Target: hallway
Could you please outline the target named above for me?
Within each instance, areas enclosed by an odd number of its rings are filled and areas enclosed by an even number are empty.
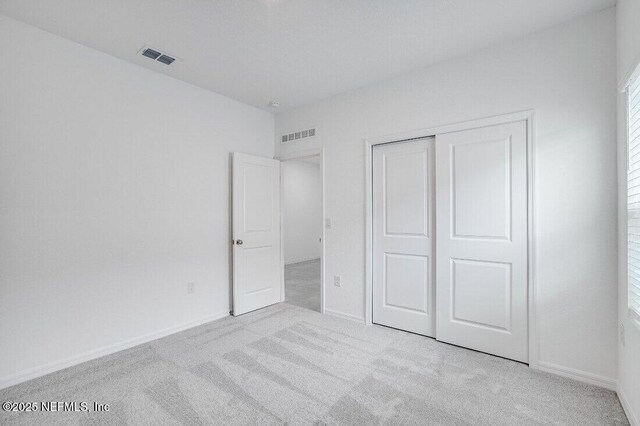
[[[320,312],[321,308],[321,300],[320,281],[321,273],[320,269],[321,263],[320,259],[307,261],[293,264],[285,265],[285,299],[287,303],[315,311]]]

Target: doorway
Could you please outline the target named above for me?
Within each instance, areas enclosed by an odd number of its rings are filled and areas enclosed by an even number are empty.
[[[282,161],[282,203],[284,286],[285,302],[313,311],[322,312],[322,273],[323,227],[322,172],[322,159],[320,154],[296,158]]]

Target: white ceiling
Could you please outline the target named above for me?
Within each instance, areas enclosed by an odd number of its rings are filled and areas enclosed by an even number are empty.
[[[280,111],[305,104],[512,38],[554,25],[585,13],[614,5],[616,0],[108,0],[0,0],[1,13],[109,54],[273,112],[268,103],[272,100],[280,101]],[[144,45],[155,47],[182,59],[169,67],[137,55],[138,50]]]

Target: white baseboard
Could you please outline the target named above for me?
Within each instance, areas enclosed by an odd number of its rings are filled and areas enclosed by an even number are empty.
[[[364,318],[353,315],[331,310],[325,308],[324,313],[324,314],[356,322],[363,324],[365,324],[365,322]]]
[[[30,369],[8,376],[0,378],[0,390],[44,375],[45,375],[88,361],[118,352],[127,349],[182,331],[216,320],[229,316],[229,311],[225,310],[190,322],[156,331],[121,342],[81,353],[68,358]]]
[[[626,396],[620,387],[618,387],[617,392],[619,399],[631,426],[640,426],[640,418],[637,413],[634,412],[631,405],[626,397]]]
[[[293,264],[300,263],[313,260],[320,260],[320,257],[316,256],[313,256],[309,257],[299,258],[285,262],[285,265],[289,265]]]
[[[617,384],[616,380],[584,371],[561,366],[544,361],[539,361],[537,369],[550,373],[569,378],[579,381],[611,390],[616,390]]]

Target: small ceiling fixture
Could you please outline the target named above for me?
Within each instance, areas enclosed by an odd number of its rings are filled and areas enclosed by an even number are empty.
[[[276,101],[270,101],[269,104],[270,107],[274,108],[278,108],[280,105],[280,103]]]
[[[166,65],[171,65],[177,58],[171,56],[156,49],[151,48],[144,46],[139,52],[141,55],[158,62],[162,63]]]

